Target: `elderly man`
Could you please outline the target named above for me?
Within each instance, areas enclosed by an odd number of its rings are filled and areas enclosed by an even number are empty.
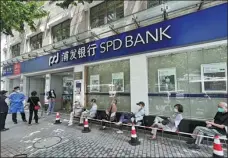
[[[195,134],[191,137],[195,138],[191,140],[186,142],[188,144],[193,144],[188,148],[193,149],[200,149],[199,146],[203,138],[202,136],[195,136],[198,135],[206,135],[210,136],[219,135],[225,135],[226,133],[226,129],[228,125],[228,112],[227,103],[223,102],[219,102],[217,112],[214,118],[214,120],[210,121],[206,121],[206,127],[198,126],[194,129],[193,134]]]
[[[17,112],[20,112],[21,114],[22,120],[25,122],[27,122],[24,110],[24,106],[26,102],[25,100],[26,98],[24,94],[20,92],[20,88],[18,86],[14,88],[14,92],[10,94],[9,98],[10,104],[10,108],[9,112],[12,113],[12,119],[15,124],[17,124]]]
[[[97,112],[97,108],[96,99],[91,99],[91,109],[90,110],[86,110],[82,112],[80,119],[79,127],[80,126],[84,125],[83,124],[83,121],[85,117],[94,118],[95,117]]]
[[[75,101],[75,104],[73,106],[73,110],[70,115],[70,119],[68,125],[69,126],[73,125],[73,119],[75,115],[76,117],[79,116],[81,116],[81,114],[84,108],[80,103],[79,101]]]

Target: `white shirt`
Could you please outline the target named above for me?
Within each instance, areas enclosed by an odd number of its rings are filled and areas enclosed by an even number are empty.
[[[142,107],[139,111],[135,113],[136,122],[142,120],[144,115],[145,115],[145,107]]]
[[[89,112],[90,112],[90,116],[93,117],[95,117],[97,110],[97,104],[95,103],[93,103],[92,107]]]
[[[10,105],[10,101],[9,98],[7,98],[6,97],[5,102],[8,106]]]

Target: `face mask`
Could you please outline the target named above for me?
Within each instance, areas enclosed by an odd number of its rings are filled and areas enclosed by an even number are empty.
[[[222,113],[226,111],[224,109],[219,107],[218,110],[218,112],[222,112]]]
[[[179,111],[175,108],[174,107],[174,112],[178,113],[177,112]]]
[[[15,91],[19,93],[20,91],[21,90],[17,90]]]

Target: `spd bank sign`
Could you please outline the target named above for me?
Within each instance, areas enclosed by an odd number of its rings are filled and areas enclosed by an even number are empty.
[[[49,57],[49,63],[48,61],[49,66],[51,66],[55,64],[59,64],[61,62],[69,62],[69,61],[81,59],[96,56],[98,53],[102,55],[102,54],[107,53],[118,51],[121,49],[131,48],[132,47],[136,47],[139,45],[144,45],[151,44],[165,40],[171,39],[171,37],[168,32],[171,26],[172,25],[169,25],[163,28],[161,27],[154,30],[148,30],[142,33],[138,32],[136,36],[130,35],[124,36],[126,37],[119,39],[121,38],[108,39],[107,41],[91,43],[87,45],[83,45],[74,47],[66,50],[64,51],[57,52],[57,53]]]
[[[227,39],[227,14],[225,14],[227,11],[227,3],[193,13],[155,24],[119,34],[102,39],[96,41],[73,47],[56,52],[51,54],[26,61],[21,63],[21,73],[25,73],[45,70],[80,64],[83,63],[96,61],[103,60],[136,54],[144,53],[170,48],[183,46],[195,44],[210,41],[214,41],[223,39]]]

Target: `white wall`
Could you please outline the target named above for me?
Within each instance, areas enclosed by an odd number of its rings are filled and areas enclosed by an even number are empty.
[[[9,92],[12,92],[13,88],[17,86],[20,86],[20,78],[16,78],[14,79],[10,79],[9,86]]]
[[[63,87],[63,80],[62,76],[51,75],[51,78],[50,89],[54,89],[56,94],[56,101],[55,110],[59,110],[60,109],[62,105],[62,101]]]
[[[148,82],[147,63],[147,57],[144,55],[138,55],[130,57],[130,73],[131,99],[131,110],[132,112],[136,112],[138,109],[137,105],[135,104],[142,100],[145,104],[146,114],[150,113],[149,112],[148,93]]]
[[[84,99],[85,95],[84,93],[85,93],[84,77],[84,65],[78,65],[74,67],[74,72],[82,72],[81,88],[81,92],[80,99],[81,105],[84,105],[85,101]],[[74,103],[76,100],[76,80],[74,80],[74,86],[73,99]]]

